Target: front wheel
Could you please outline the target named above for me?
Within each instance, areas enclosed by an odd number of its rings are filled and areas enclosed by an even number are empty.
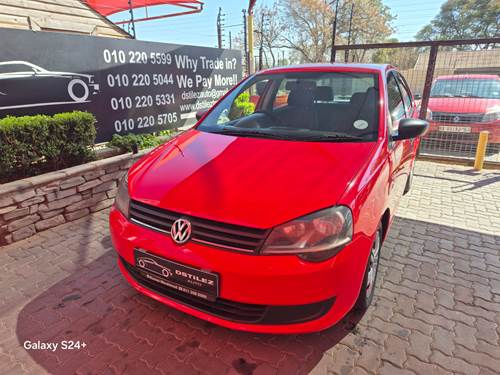
[[[375,237],[373,241],[364,277],[363,282],[360,293],[356,302],[355,308],[359,310],[366,310],[371,303],[373,299],[374,292],[376,279],[377,275],[380,256],[380,252],[382,245],[382,226],[380,223],[376,232]]]

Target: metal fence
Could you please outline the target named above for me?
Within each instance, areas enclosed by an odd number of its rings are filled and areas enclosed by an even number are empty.
[[[420,117],[428,119],[431,127],[422,142],[420,152],[428,155],[466,159],[475,158],[478,139],[481,131],[488,131],[488,145],[485,160],[500,163],[500,38],[485,39],[373,44],[336,46],[336,62],[387,63],[397,67],[407,80],[415,95],[420,108]]]

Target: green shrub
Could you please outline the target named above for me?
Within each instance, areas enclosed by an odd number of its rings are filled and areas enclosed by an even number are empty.
[[[158,135],[161,136],[172,136],[178,131],[175,129],[165,129],[167,130],[162,130],[158,132]]]
[[[133,151],[133,146],[137,145],[138,150],[139,149],[149,148],[157,146],[162,143],[155,135],[151,134],[137,134],[130,134],[130,133],[122,136],[117,134],[113,135],[112,139],[107,145],[111,147],[115,147],[119,149],[124,153]]]
[[[230,108],[229,119],[232,120],[251,114],[255,111],[255,104],[250,101],[250,94],[247,92],[243,92],[237,97]]]
[[[0,120],[0,182],[4,182],[34,175],[48,171],[64,168],[89,161],[95,158],[93,149],[96,133],[94,116],[86,112],[73,112],[47,116],[43,115],[16,117],[7,117]]]

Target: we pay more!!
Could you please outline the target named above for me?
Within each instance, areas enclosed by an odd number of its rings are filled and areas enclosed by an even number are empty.
[[[205,77],[201,75],[197,74],[193,78],[186,75],[176,75],[177,84],[179,88],[208,88],[217,87],[232,86],[237,84],[238,80],[237,74],[232,74],[228,76],[220,74],[215,74],[211,77]]]

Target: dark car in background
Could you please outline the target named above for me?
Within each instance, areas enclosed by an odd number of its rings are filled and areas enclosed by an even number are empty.
[[[42,106],[81,103],[88,102],[91,96],[99,93],[99,85],[95,83],[93,75],[55,71],[49,71],[45,69],[26,61],[5,61],[0,63],[0,110],[35,107]]]

